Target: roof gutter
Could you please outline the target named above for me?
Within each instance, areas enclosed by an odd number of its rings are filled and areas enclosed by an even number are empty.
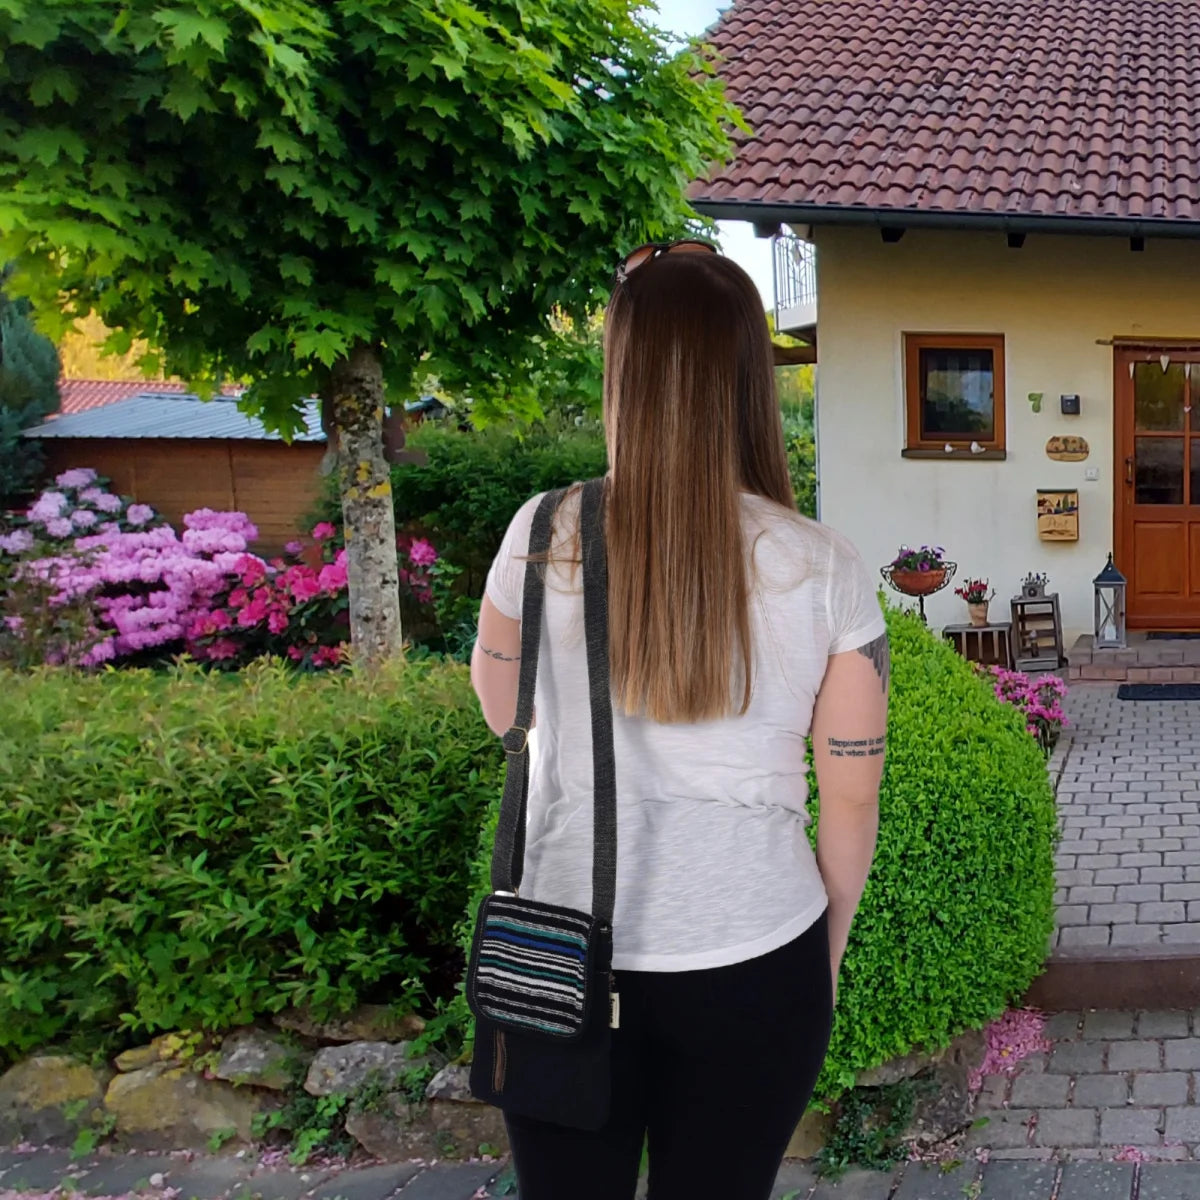
[[[1035,233],[1153,238],[1200,238],[1200,221],[1016,214],[934,212],[914,209],[854,207],[772,203],[760,201],[714,201],[695,199],[691,204],[700,213],[718,220],[741,220],[763,225],[793,224],[882,228],[994,231],[1017,234]]]

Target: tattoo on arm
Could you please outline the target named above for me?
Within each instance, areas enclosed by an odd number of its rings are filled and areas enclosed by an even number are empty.
[[[513,662],[520,661],[520,655],[509,656],[488,648],[480,644],[479,647],[483,653],[499,661],[508,662]]]
[[[827,739],[830,755],[834,757],[871,757],[882,756],[885,752],[886,736],[880,736],[875,738],[852,740],[844,740],[832,738]]]
[[[872,661],[880,678],[883,691],[887,693],[890,674],[890,654],[887,637],[884,633],[871,642],[858,648],[858,652]]]

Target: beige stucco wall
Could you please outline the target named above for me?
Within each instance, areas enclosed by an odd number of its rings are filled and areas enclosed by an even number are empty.
[[[1113,351],[1097,341],[1124,336],[1200,339],[1200,243],[1148,239],[1143,253],[1130,252],[1128,239],[1031,235],[1021,250],[1009,249],[1003,234],[908,231],[899,243],[884,245],[878,231],[827,228],[816,231],[819,304],[818,418],[821,519],[853,538],[872,567],[889,561],[900,544],[943,544],[963,576],[987,576],[993,581],[1002,612],[1027,570],[1047,571],[1062,606],[1067,645],[1092,626],[1092,581],[1113,542]],[[903,332],[998,332],[1006,336],[1007,461],[926,461],[901,459],[905,430],[902,339]],[[1037,538],[1035,508],[1037,488],[1078,487],[1080,498],[1080,541],[1049,544]],[[1048,437],[1067,433],[1084,435],[1092,451],[1086,463],[1054,463],[1043,452]],[[926,603],[931,626],[966,620],[964,605],[947,589]],[[1067,392],[1081,395],[1081,416],[1062,416],[1058,397]],[[1044,392],[1042,411],[1035,415],[1026,397],[1031,392]],[[1086,468],[1098,468],[1099,480],[1086,480]]]

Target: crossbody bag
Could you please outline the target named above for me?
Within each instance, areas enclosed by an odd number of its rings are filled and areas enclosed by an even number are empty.
[[[580,522],[585,638],[591,719],[594,797],[593,897],[591,913],[543,903],[521,897],[529,780],[528,731],[532,720],[547,568],[553,517],[566,489],[548,492],[534,514],[524,578],[518,694],[514,724],[503,737],[507,768],[491,867],[492,893],[480,904],[467,974],[467,1000],[477,1022],[470,1088],[475,1096],[510,1113],[586,1130],[599,1129],[609,1113],[611,1031],[619,1019],[612,972],[612,925],[616,878],[616,801],[612,708],[609,677],[606,562],[603,529],[604,479],[595,479],[582,485]]]

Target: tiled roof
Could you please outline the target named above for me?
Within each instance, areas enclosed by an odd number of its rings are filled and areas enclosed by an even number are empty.
[[[740,140],[735,161],[691,189],[696,208],[717,215],[769,220],[879,219],[894,211],[944,225],[982,221],[1017,228],[1074,220],[1124,229],[1119,223],[1196,223],[1200,232],[1200,5],[1193,0],[737,0],[708,37],[725,60],[719,71],[754,132]],[[1179,224],[1162,232],[1188,232]]]
[[[187,386],[178,382],[153,382],[143,379],[134,381],[116,380],[60,379],[59,386],[61,401],[60,411],[63,415],[81,412],[100,407],[137,395],[151,391],[157,394],[184,394]]]
[[[189,394],[143,393],[89,410],[58,416],[27,432],[26,436],[40,438],[157,438],[182,439],[279,440],[277,434],[267,432],[261,422],[242,413],[231,397],[204,402]],[[308,402],[305,414],[307,428],[293,438],[298,442],[321,442],[325,440],[320,425],[319,403],[314,400]]]

